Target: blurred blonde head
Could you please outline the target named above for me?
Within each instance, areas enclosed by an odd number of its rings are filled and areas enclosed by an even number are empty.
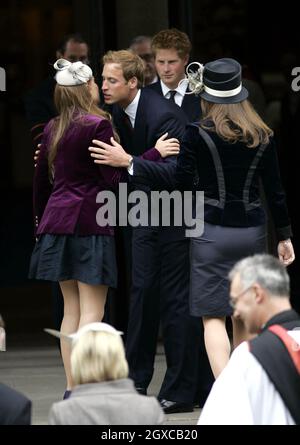
[[[72,349],[71,358],[71,370],[74,384],[77,385],[97,382],[108,381],[126,378],[128,375],[128,365],[125,356],[124,346],[120,336],[110,332],[94,331],[88,331],[80,336],[75,342]]]

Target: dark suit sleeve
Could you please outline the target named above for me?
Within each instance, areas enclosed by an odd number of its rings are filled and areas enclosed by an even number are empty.
[[[292,234],[286,201],[285,193],[282,186],[278,162],[276,147],[273,138],[263,154],[263,163],[262,180],[267,200],[274,223],[277,234],[278,241],[289,238]]]
[[[176,138],[181,140],[183,136],[185,127],[185,122],[182,121],[175,113],[167,112],[157,121],[154,126],[153,136],[155,139],[155,143],[163,134],[168,133],[168,138]]]
[[[150,186],[151,188],[159,190],[174,190],[175,186],[174,177],[176,169],[176,157],[172,156],[167,158],[162,162],[157,162],[141,159],[143,158],[134,157],[133,168],[134,172],[130,179],[132,183],[137,184],[145,184]]]
[[[117,168],[105,165],[99,165],[100,176],[101,175],[108,186],[109,187],[116,189],[120,181],[127,182],[127,173],[126,169],[121,168]],[[114,136],[112,127],[111,123],[107,120],[103,120],[98,124],[94,138],[95,139],[99,140],[111,145],[110,138]]]
[[[17,411],[18,410],[15,411],[16,417],[14,423],[16,425],[30,425],[31,423],[31,413],[32,403],[29,399],[24,399],[23,403],[19,403],[19,410]]]
[[[0,425],[31,425],[31,409],[32,403],[26,396],[19,392],[3,384],[0,384]]]

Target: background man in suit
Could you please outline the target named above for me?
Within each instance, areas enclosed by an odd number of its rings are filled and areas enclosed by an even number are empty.
[[[25,95],[24,100],[26,115],[29,124],[32,137],[35,147],[40,143],[45,125],[54,117],[58,114],[54,104],[54,91],[56,83],[54,77],[54,73],[51,72],[49,76],[33,89]],[[80,61],[86,64],[88,63],[88,57],[89,49],[87,44],[80,34],[76,33],[65,36],[56,52],[56,59],[62,58],[72,62]]]
[[[144,85],[154,84],[158,80],[154,62],[154,57],[151,46],[151,42],[152,38],[149,36],[140,35],[135,37],[130,44],[130,48],[134,53],[138,55],[144,60],[145,64],[144,81]]]
[[[0,425],[31,425],[31,401],[25,396],[19,392],[5,385],[0,383]]]
[[[138,390],[145,394],[152,378],[159,322],[159,305],[161,309],[161,317],[167,364],[167,371],[158,397],[165,412],[188,412],[193,410],[198,370],[197,356],[199,331],[198,321],[189,316],[188,301],[189,271],[189,247],[188,240],[184,238],[184,227],[137,227],[133,229],[132,242],[132,287],[126,349],[131,375]],[[108,52],[104,57],[103,80],[102,90],[106,104],[114,104],[113,119],[120,136],[121,142],[130,154],[125,153],[123,167],[132,168],[136,159],[146,164],[150,162],[155,166],[155,162],[144,160],[138,156],[155,145],[157,139],[167,132],[169,136],[178,138],[182,136],[187,120],[183,112],[174,104],[164,99],[149,89],[142,89],[144,69],[142,59],[128,51]],[[142,176],[135,179],[134,188],[151,192],[151,187],[144,183]],[[173,165],[177,160],[172,157],[168,157],[165,164]],[[107,163],[103,155],[94,155],[101,157],[99,163]],[[95,148],[96,153],[102,150]],[[101,141],[95,144],[101,146]]]
[[[0,383],[0,425],[30,425],[31,421],[31,401],[22,394],[15,390],[5,385]],[[3,319],[0,313],[0,351],[5,351],[5,333],[4,329],[5,327]]]
[[[178,85],[181,80],[185,78],[185,68],[188,63],[192,46],[187,34],[174,28],[160,31],[153,37],[151,46],[155,61],[155,67],[160,79],[149,87],[165,97],[173,101],[180,106],[187,116],[190,122],[199,121],[201,114],[200,99],[193,94],[185,94],[189,91],[187,82]]]

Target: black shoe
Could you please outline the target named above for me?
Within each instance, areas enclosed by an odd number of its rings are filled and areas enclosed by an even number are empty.
[[[194,411],[193,406],[193,404],[178,402],[170,401],[165,399],[161,399],[163,400],[160,400],[160,404],[166,414],[177,413],[188,412],[192,412]]]
[[[63,396],[63,400],[68,399],[69,398],[71,394],[71,390],[66,390]]]
[[[140,394],[143,395],[147,395],[147,389],[143,387],[135,387],[136,391]]]

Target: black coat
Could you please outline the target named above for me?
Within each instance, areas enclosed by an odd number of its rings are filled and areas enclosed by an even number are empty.
[[[176,186],[181,190],[192,190],[195,186],[195,177],[198,177],[197,190],[204,191],[205,201],[205,221],[219,225],[235,227],[248,227],[261,225],[265,224],[265,213],[261,204],[259,194],[259,182],[261,179],[264,189],[267,203],[269,207],[279,241],[291,237],[291,230],[285,196],[281,182],[275,143],[272,137],[267,145],[260,145],[251,149],[241,142],[231,143],[224,140],[213,131],[205,131],[194,124],[187,127],[181,146],[181,150],[177,160],[175,180]]]
[[[0,384],[0,425],[31,425],[31,401],[26,397],[22,394],[15,390],[3,384]]]

